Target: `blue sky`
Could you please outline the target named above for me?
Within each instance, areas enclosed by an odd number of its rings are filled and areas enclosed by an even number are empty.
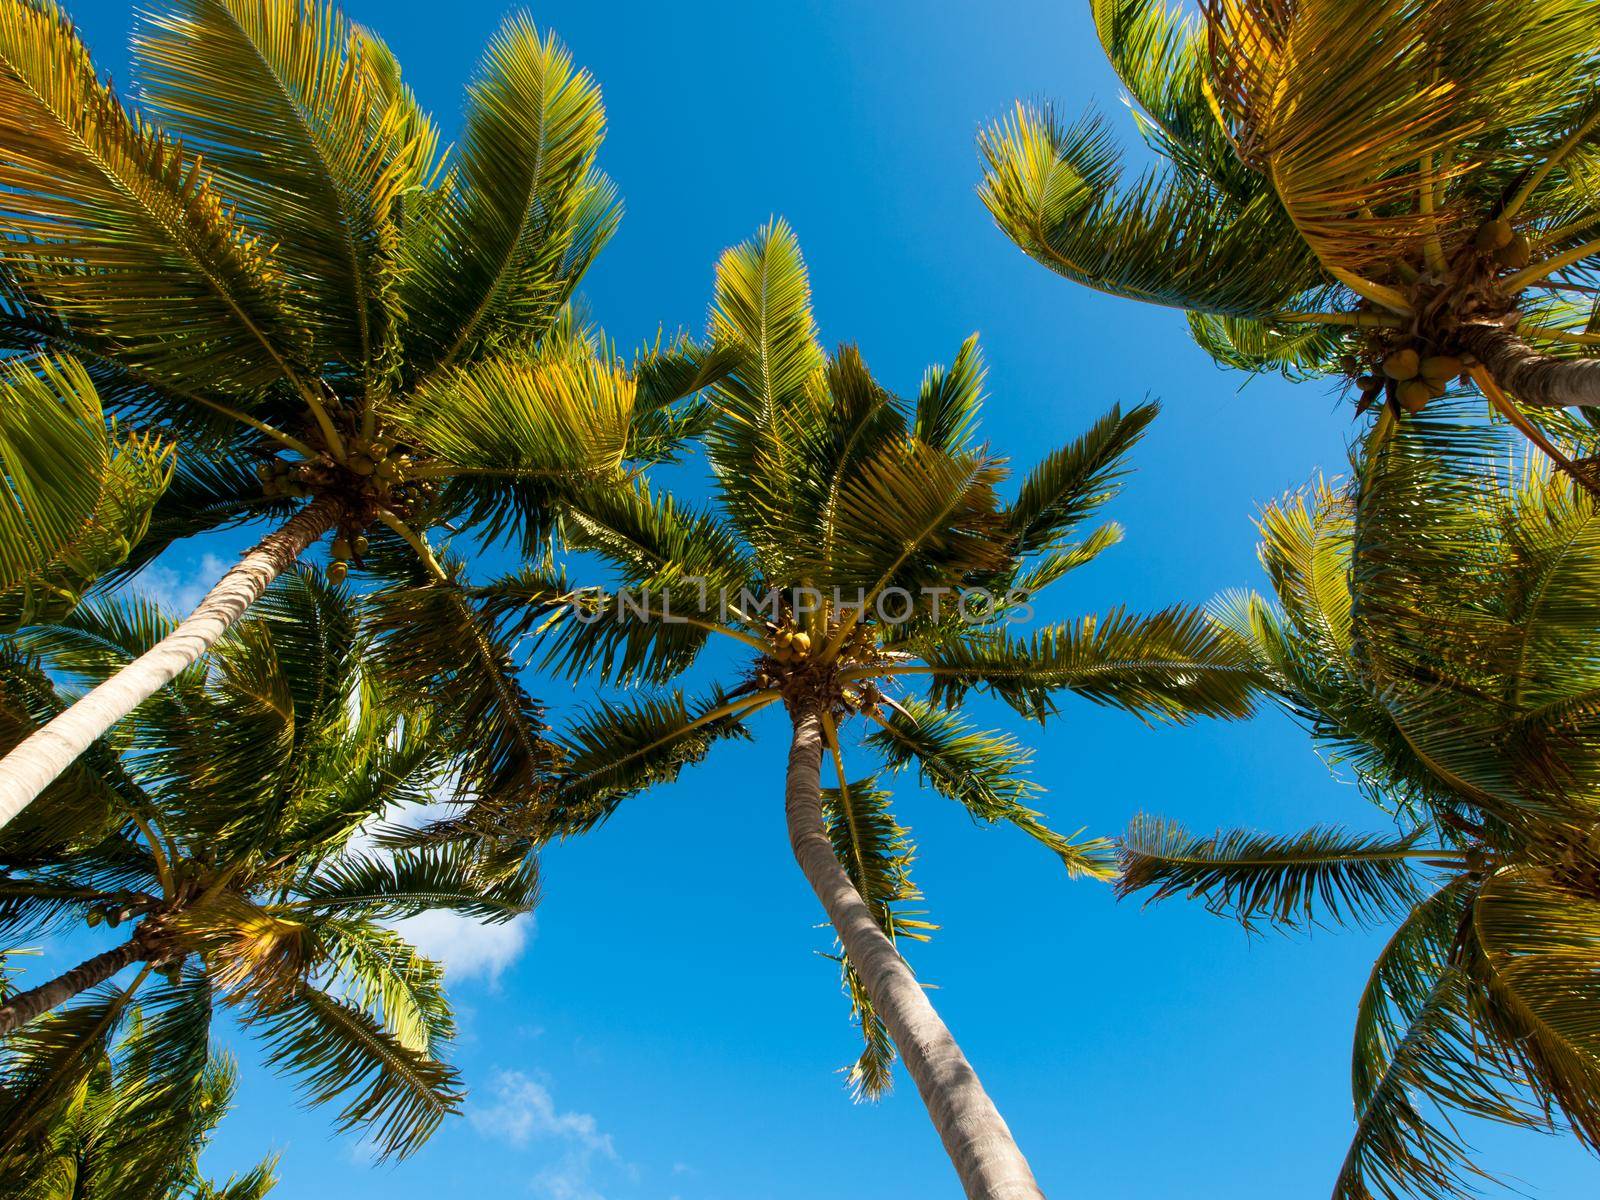
[[[990,361],[987,436],[1024,466],[1077,433],[1113,402],[1159,396],[1166,410],[1136,455],[1137,473],[1113,510],[1128,540],[1064,588],[1061,611],[1156,606],[1260,583],[1251,518],[1262,503],[1344,463],[1349,418],[1328,389],[1224,374],[1189,345],[1181,316],[1079,290],[1026,260],[993,228],[975,197],[977,128],[1020,96],[1052,96],[1066,111],[1121,104],[1080,2],[606,3],[554,0],[531,9],[602,82],[612,127],[602,161],[626,197],[627,217],[586,287],[595,318],[625,345],[670,328],[702,328],[716,255],[777,213],[791,220],[806,251],[825,339],[857,342],[882,380],[904,393],[976,329]],[[535,920],[489,933],[432,922],[418,934],[449,963],[464,1031],[456,1054],[473,1090],[468,1110],[412,1161],[374,1169],[351,1140],[331,1137],[326,1113],[299,1111],[289,1087],[245,1062],[245,1090],[207,1162],[223,1175],[273,1148],[284,1151],[282,1195],[397,1200],[490,1194],[565,1200],[798,1200],[818,1195],[956,1197],[960,1193],[908,1081],[879,1106],[852,1106],[838,1070],[857,1053],[818,908],[788,854],[781,804],[784,729],[773,719],[672,786],[629,803],[607,827],[545,856],[546,899]],[[1115,905],[1104,886],[1067,882],[1053,858],[1022,835],[981,828],[905,779],[898,812],[921,846],[917,877],[941,930],[913,961],[1052,1195],[1253,1199],[1327,1194],[1347,1143],[1349,1026],[1378,936],[1249,937],[1193,905]],[[1299,730],[1274,714],[1243,725],[1153,731],[1124,716],[1073,703],[1050,729],[1022,728],[994,705],[978,712],[1033,744],[1047,811],[1059,828],[1114,833],[1141,809],[1176,816],[1198,828],[1244,823],[1285,831],[1323,820],[1377,828],[1383,819],[1322,765]],[[454,131],[462,86],[506,9],[498,0],[350,2],[346,10],[388,39],[424,102]],[[1473,1128],[1488,1163],[1515,1173],[1535,1196],[1569,1195],[1594,1169],[1572,1143]],[[243,539],[231,537],[169,555],[148,582],[175,596],[210,580]],[[126,79],[127,6],[82,0],[69,4],[103,64]],[[592,689],[532,678],[557,715],[597,699]]]

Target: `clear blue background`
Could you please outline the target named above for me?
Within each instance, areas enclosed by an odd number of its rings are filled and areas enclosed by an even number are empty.
[[[904,392],[977,329],[991,364],[987,435],[1024,465],[1078,432],[1111,403],[1159,395],[1167,408],[1137,455],[1138,473],[1113,509],[1129,540],[1065,588],[1070,607],[1154,606],[1260,583],[1251,519],[1262,503],[1344,463],[1349,413],[1327,389],[1223,374],[1189,345],[1181,316],[1089,293],[1026,261],[992,226],[976,198],[975,132],[1019,96],[1053,96],[1066,111],[1121,103],[1081,3],[592,3],[552,0],[532,10],[602,81],[612,128],[602,159],[625,195],[628,216],[586,288],[596,318],[626,345],[666,328],[702,329],[716,255],[774,214],[787,215],[803,240],[826,340],[858,342],[884,382]],[[788,854],[780,801],[784,732],[774,720],[671,787],[635,801],[593,837],[546,855],[546,899],[521,951],[497,975],[468,965],[485,943],[460,929],[445,935],[464,1029],[457,1056],[474,1090],[469,1108],[412,1161],[373,1169],[361,1147],[329,1135],[328,1113],[299,1111],[289,1087],[255,1067],[246,1041],[244,1095],[207,1161],[223,1174],[274,1148],[284,1151],[282,1195],[363,1200],[530,1194],[556,1200],[809,1200],[820,1195],[954,1197],[960,1193],[908,1081],[880,1106],[852,1106],[837,1071],[857,1053],[818,908]],[[1053,858],[1020,834],[982,829],[906,780],[899,813],[921,844],[918,877],[941,931],[913,960],[1052,1196],[1284,1198],[1327,1195],[1349,1136],[1348,1041],[1354,1006],[1379,938],[1355,934],[1251,938],[1193,905],[1115,905],[1106,887],[1066,881]],[[1284,831],[1319,820],[1379,827],[1383,818],[1325,770],[1298,729],[1274,714],[1244,725],[1157,730],[1078,703],[1050,730],[1025,729],[1056,825],[1113,833],[1140,809],[1175,815],[1200,828],[1241,822]],[[506,9],[486,0],[423,4],[351,0],[346,10],[387,38],[448,134],[457,127],[461,88]],[[1571,1142],[1473,1129],[1490,1162],[1552,1198],[1594,1184],[1592,1165]],[[127,6],[82,0],[71,5],[102,64],[126,81]],[[151,581],[173,596],[192,594],[243,535],[171,555]],[[557,716],[596,698],[591,689],[533,678]]]

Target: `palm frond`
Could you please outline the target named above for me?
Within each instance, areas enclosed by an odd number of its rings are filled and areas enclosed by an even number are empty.
[[[100,82],[84,45],[55,0],[6,0],[0,7],[0,139],[9,149],[0,173],[4,263],[32,298],[82,334],[115,346],[119,356],[153,377],[179,387],[226,387],[244,395],[287,377],[298,380],[304,346],[285,305],[289,279],[254,234],[228,214],[228,202],[191,153],[127,112],[109,87]]]
[[[963,343],[950,367],[934,366],[925,372],[917,398],[912,429],[914,436],[936,449],[952,454],[966,452],[982,406],[986,367],[975,333]]]
[[[82,365],[71,359],[40,357],[0,363],[0,534],[0,630],[56,620],[71,610],[96,579],[121,564],[143,535],[153,509],[173,475],[173,448],[155,437],[121,437],[104,419],[99,395]]]
[[[459,782],[464,794],[512,808],[535,801],[547,787],[556,756],[547,737],[542,708],[520,684],[512,645],[458,583],[454,581],[387,588],[371,597],[371,623],[378,636],[371,658],[375,670],[395,687],[428,704],[442,727],[472,731],[459,767]]]
[[[484,871],[481,850],[468,842],[429,846],[383,855],[367,854],[338,857],[301,886],[295,905],[314,911],[390,920],[432,911],[451,911],[486,922],[504,922],[531,911],[538,901],[538,864],[530,854],[513,873]]]
[[[1159,412],[1158,405],[1148,403],[1135,406],[1125,414],[1117,405],[1077,439],[1048,456],[1024,479],[1017,500],[1006,508],[1004,516],[1022,554],[1031,554],[1057,548],[1084,520],[1120,490],[1117,482],[1128,470],[1124,459]]]
[[[1583,880],[1593,875],[1593,865],[1581,859],[1574,867],[1509,869],[1485,881],[1471,912],[1477,952],[1469,960],[1469,968],[1484,987],[1483,1019],[1523,1068],[1538,1098],[1559,1108],[1580,1140],[1592,1150],[1600,1148],[1600,1028],[1595,1001],[1600,984],[1600,957],[1596,951],[1600,922],[1600,904],[1592,899]]]
[[[1197,345],[1223,366],[1253,373],[1276,372],[1289,380],[1299,382],[1340,373],[1359,344],[1351,326],[1310,322],[1289,323],[1191,311],[1188,315],[1190,333]]]
[[[621,801],[649,787],[675,780],[684,767],[699,762],[717,740],[747,735],[741,723],[745,708],[756,702],[729,701],[721,692],[692,702],[680,691],[664,696],[643,698],[631,704],[615,704],[591,711],[561,734],[566,759],[555,789],[555,811],[546,819],[551,836],[585,831],[606,818]]]
[[[1023,641],[995,632],[951,640],[920,651],[928,668],[907,668],[909,674],[928,673],[931,681],[930,700],[943,707],[955,707],[970,689],[986,689],[1028,718],[1042,721],[1056,712],[1056,696],[1063,690],[1155,720],[1183,720],[1193,716],[1243,717],[1251,712],[1258,674],[1239,644],[1212,625],[1201,611],[1176,607],[1143,617],[1116,608],[1102,617],[1089,616],[1073,624],[1046,627]]]
[[[1049,111],[1019,105],[1011,117],[988,128],[979,140],[987,171],[979,194],[999,226],[1026,254],[1070,280],[1120,296],[1210,313],[1259,316],[1288,307],[1299,296],[1325,287],[1328,281],[1268,190],[1238,197],[1191,173],[1156,169],[1124,184],[1118,154],[1108,129],[1097,116],[1067,126]]]
[[[713,392],[721,418],[707,433],[707,447],[732,519],[760,551],[763,528],[775,514],[787,513],[788,489],[797,477],[791,445],[797,431],[794,410],[802,404],[807,383],[825,364],[811,308],[809,279],[795,234],[786,223],[779,219],[762,228],[755,239],[725,252],[719,261],[711,328],[712,340],[727,356],[728,370]]]
[[[1295,929],[1324,920],[1368,926],[1409,911],[1419,898],[1410,862],[1417,856],[1418,838],[1353,834],[1334,828],[1312,828],[1298,835],[1279,837],[1239,831],[1197,837],[1173,822],[1157,817],[1137,816],[1118,846],[1119,897],[1154,888],[1149,903],[1183,894],[1204,900],[1211,912],[1233,916],[1249,928],[1262,917],[1274,924]]]
[[[444,989],[443,967],[422,955],[397,932],[362,918],[340,917],[320,922],[318,931],[330,964],[330,977],[325,987],[341,989],[345,998],[371,1015],[406,1049],[434,1057],[455,1035],[454,1019]]]
[[[1381,952],[1362,996],[1355,1034],[1353,1063],[1356,1127],[1334,1188],[1335,1200],[1401,1200],[1405,1197],[1450,1200],[1472,1191],[1487,1175],[1470,1161],[1470,1150],[1451,1120],[1452,1110],[1515,1125],[1545,1126],[1541,1112],[1520,1102],[1517,1071],[1505,1055],[1486,1045],[1474,1019],[1470,985],[1452,953],[1464,913],[1473,900],[1471,886],[1458,877],[1419,903]]]
[[[15,1032],[7,1041],[0,1071],[0,1158],[17,1152],[46,1127],[105,1056],[113,1034],[126,1013],[130,991],[107,988],[98,989],[70,1008],[47,1015]]]
[[[1033,754],[1009,735],[975,730],[955,712],[915,699],[901,701],[866,740],[893,771],[915,766],[922,781],[943,795],[962,804],[975,819],[988,823],[1006,821],[1034,837],[1060,856],[1070,875],[1107,879],[1115,872],[1105,839],[1073,840],[1050,830],[1029,803],[1044,789],[1024,775]]]
[[[413,377],[502,348],[531,345],[554,323],[588,264],[615,227],[619,212],[611,185],[592,166],[606,127],[598,86],[552,35],[541,35],[524,16],[512,16],[493,39],[469,95],[460,150],[442,198],[424,222],[425,236],[408,240],[403,292],[409,372]]]
[[[280,1005],[253,1013],[249,1024],[263,1036],[271,1063],[296,1079],[310,1104],[321,1105],[347,1097],[337,1119],[342,1130],[363,1130],[384,1158],[409,1155],[421,1147],[445,1117],[459,1110],[462,1095],[458,1073],[451,1067],[405,1045],[359,1006],[308,987]]]
[[[276,262],[295,285],[287,300],[295,317],[313,331],[316,355],[369,394],[382,388],[384,366],[394,370],[393,292],[397,243],[396,208],[404,188],[420,186],[428,163],[426,132],[402,121],[366,59],[366,45],[332,4],[300,0],[185,0],[171,9],[142,15],[133,44],[141,98],[157,118],[203,158],[236,207],[236,218],[275,249]]]
[[[910,866],[916,854],[907,829],[896,823],[890,808],[891,793],[879,787],[875,776],[822,790],[824,826],[836,854],[848,877],[891,942],[903,938],[924,942],[936,926],[920,919],[921,911],[908,911],[902,905],[920,902],[923,896],[910,879]],[[896,1050],[848,958],[842,960],[845,990],[866,1045],[849,1072],[848,1081],[858,1099],[877,1100],[890,1091]]]
[[[633,434],[634,383],[622,369],[583,355],[489,357],[464,367],[440,371],[398,403],[391,417],[397,428],[436,464],[432,469],[453,477],[450,506],[468,523],[482,525],[485,538],[494,540],[513,528],[531,548],[548,532],[552,503],[579,487],[617,474]]]

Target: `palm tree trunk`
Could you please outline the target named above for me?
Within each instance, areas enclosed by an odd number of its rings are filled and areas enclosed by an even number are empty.
[[[1524,404],[1542,407],[1600,405],[1600,359],[1571,359],[1555,358],[1539,353],[1511,331],[1499,325],[1474,324],[1462,326],[1458,332],[1460,344],[1488,368],[1500,385]]]
[[[824,827],[820,790],[821,724],[816,713],[800,713],[795,720],[786,783],[786,813],[792,850],[803,872],[824,907],[857,974],[897,1046],[970,1200],[1042,1200],[1043,1196],[1022,1153],[977,1076],[910,971],[839,864]]]
[[[87,960],[78,966],[35,988],[19,993],[0,1006],[0,1037],[7,1034],[91,988],[111,978],[125,967],[142,958],[145,952],[134,938]]]
[[[341,512],[338,501],[325,496],[302,508],[295,516],[256,545],[228,571],[191,614],[165,638],[12,749],[0,762],[0,829],[10,822],[102,735],[146,699],[199,659],[260,596],[268,585],[333,524]]]

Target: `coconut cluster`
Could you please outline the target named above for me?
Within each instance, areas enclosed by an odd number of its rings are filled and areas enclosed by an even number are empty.
[[[380,510],[402,515],[430,498],[435,487],[431,482],[412,478],[413,458],[381,438],[351,437],[346,442],[344,461],[337,461],[324,450],[308,460],[274,457],[257,465],[256,472],[266,497],[306,499],[331,494],[340,498],[343,516],[332,549],[328,578],[333,583],[343,582],[353,561],[359,566],[369,547],[365,532],[376,523]]]
[[[1381,375],[1364,375],[1359,382],[1364,392],[1373,397],[1381,390],[1397,406],[1410,414],[1422,411],[1431,400],[1444,396],[1452,382],[1459,378],[1465,383],[1465,372],[1470,364],[1461,357],[1449,354],[1423,354],[1416,345],[1405,345],[1387,352],[1381,362]]]
[[[800,627],[791,617],[766,624],[770,650],[755,664],[751,684],[759,690],[777,689],[791,705],[802,698],[809,704],[820,704],[840,716],[876,710],[883,698],[878,686],[870,680],[841,681],[841,673],[887,662],[870,622],[859,621],[849,629],[837,654],[823,658],[823,652],[838,634],[838,625],[832,620],[810,629]]]
[[[1454,380],[1470,381],[1464,373],[1477,363],[1459,344],[1457,330],[1465,323],[1496,323],[1513,326],[1517,318],[1514,301],[1503,289],[1503,277],[1530,264],[1533,248],[1530,239],[1508,220],[1498,216],[1481,224],[1459,249],[1442,273],[1420,264],[1398,267],[1388,283],[1402,291],[1416,316],[1410,327],[1398,335],[1387,331],[1371,333],[1364,350],[1345,362],[1347,371],[1357,376],[1361,411],[1384,399],[1395,412],[1418,413],[1443,395]]]
[[[1484,223],[1476,232],[1473,245],[1479,253],[1489,257],[1495,265],[1510,270],[1519,270],[1527,266],[1531,260],[1532,245],[1526,235],[1514,229],[1510,222],[1500,217]]]

